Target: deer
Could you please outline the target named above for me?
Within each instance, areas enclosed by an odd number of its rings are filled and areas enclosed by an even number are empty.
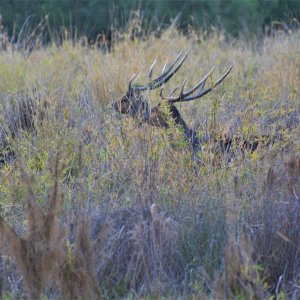
[[[136,73],[131,77],[126,94],[112,104],[113,109],[119,113],[129,115],[153,126],[164,128],[170,128],[170,123],[168,119],[168,114],[173,120],[175,125],[182,128],[183,130],[184,137],[190,146],[192,147],[193,153],[199,152],[201,142],[207,142],[210,137],[199,138],[196,131],[189,127],[178,110],[175,104],[196,100],[201,98],[212,91],[217,86],[227,77],[234,66],[230,66],[224,74],[216,81],[211,86],[206,88],[205,85],[208,79],[212,74],[215,68],[213,68],[194,86],[190,89],[186,91],[186,81],[185,79],[180,89],[179,95],[175,96],[175,94],[179,89],[179,85],[174,88],[166,97],[163,92],[166,83],[171,80],[182,66],[188,55],[188,50],[186,53],[180,52],[170,66],[166,70],[166,63],[163,69],[161,75],[153,79],[153,73],[156,62],[155,59],[150,67],[148,76],[150,81],[144,85],[134,85],[133,82],[137,77]],[[153,90],[161,88],[160,93],[161,100],[155,107],[151,107],[147,99],[142,93],[148,90]],[[168,113],[163,110],[163,101],[167,105]],[[228,147],[229,142],[223,141],[223,148]]]

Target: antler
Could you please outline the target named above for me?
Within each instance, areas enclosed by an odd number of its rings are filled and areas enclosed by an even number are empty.
[[[160,92],[161,99],[162,98],[168,101],[168,103],[183,102],[191,101],[199,98],[205,95],[210,92],[210,91],[224,80],[230,72],[232,70],[233,66],[231,66],[211,87],[204,89],[204,87],[208,78],[212,73],[214,71],[214,67],[207,75],[205,75],[203,79],[191,89],[187,91],[185,91],[186,85],[186,80],[184,80],[181,90],[180,95],[176,97],[173,97],[174,93],[176,92],[179,87],[179,86],[175,87],[170,93],[168,97],[164,97],[163,92],[164,87],[163,86]],[[195,95],[191,95],[197,90],[199,92]]]
[[[154,79],[152,79],[153,71],[154,67],[156,63],[155,59],[151,66],[149,72],[149,81],[150,82],[145,85],[141,86],[133,86],[132,88],[132,83],[134,79],[136,79],[137,75],[135,74],[132,76],[129,82],[128,90],[129,92],[133,90],[136,91],[144,91],[148,89],[151,90],[155,89],[161,86],[170,80],[174,75],[180,68],[185,60],[188,54],[188,50],[183,56],[183,52],[180,52],[168,69],[165,72],[166,65],[166,63],[164,67],[161,75]]]

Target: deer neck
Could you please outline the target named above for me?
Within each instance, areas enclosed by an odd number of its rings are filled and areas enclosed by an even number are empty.
[[[182,126],[185,130],[190,130],[190,129],[182,117],[179,111],[175,105],[171,104],[169,106],[170,114],[174,121],[176,125]]]
[[[198,151],[199,145],[199,139],[198,139],[196,131],[195,131],[187,125],[176,106],[172,104],[169,105],[170,114],[174,121],[176,125],[182,127],[184,131],[184,136],[186,140],[190,143],[194,151]]]
[[[169,114],[163,111],[161,104],[159,104],[150,110],[143,114],[143,119],[148,123],[153,126],[165,128],[170,128],[170,125],[168,121],[168,114],[174,121],[175,125],[183,129],[184,137],[187,141],[192,147],[194,151],[198,151],[199,145],[199,140],[195,131],[189,127],[182,117],[179,111],[175,105],[171,104],[168,105]]]

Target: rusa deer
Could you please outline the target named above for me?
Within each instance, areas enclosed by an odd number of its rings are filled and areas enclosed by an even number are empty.
[[[183,128],[184,136],[191,146],[192,146],[193,152],[198,152],[200,144],[203,139],[199,139],[196,131],[189,127],[182,117],[175,104],[179,102],[186,102],[198,99],[202,97],[210,92],[225,79],[232,69],[232,65],[211,87],[205,88],[206,81],[211,75],[214,69],[213,69],[200,80],[195,86],[188,90],[186,90],[186,80],[184,81],[178,96],[174,96],[175,92],[180,88],[177,85],[166,98],[163,94],[164,85],[176,74],[176,72],[180,69],[187,57],[188,53],[180,52],[171,65],[165,70],[166,64],[161,75],[154,79],[153,78],[153,72],[156,60],[152,64],[149,71],[149,82],[145,85],[133,85],[133,82],[137,75],[133,75],[129,81],[128,90],[124,96],[120,100],[113,103],[113,108],[117,111],[123,114],[128,114],[142,121],[158,127],[169,128],[170,124],[168,120],[168,113],[172,118],[176,126],[179,126]],[[148,101],[142,94],[143,91],[156,89],[161,87],[160,96],[166,103],[169,110],[167,114],[162,108],[162,101],[152,109]]]

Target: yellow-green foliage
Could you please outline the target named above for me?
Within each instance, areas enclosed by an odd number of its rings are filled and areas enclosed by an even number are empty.
[[[23,173],[30,174],[36,179],[33,184],[41,204],[45,201],[52,184],[50,165],[56,152],[61,153],[61,162],[64,166],[63,181],[65,211],[80,204],[95,206],[105,205],[112,209],[157,203],[169,211],[184,229],[189,243],[179,236],[186,264],[192,268],[191,274],[199,274],[199,265],[204,266],[211,277],[220,266],[227,230],[239,233],[245,215],[251,215],[262,202],[262,186],[269,167],[300,152],[299,110],[300,64],[300,33],[296,32],[288,36],[269,37],[250,43],[240,40],[229,40],[221,33],[215,33],[208,36],[198,32],[191,32],[189,38],[170,28],[157,39],[153,34],[144,40],[130,40],[126,34],[108,51],[90,47],[83,47],[80,42],[66,40],[59,47],[54,43],[47,47],[34,50],[29,54],[13,50],[13,45],[5,52],[0,52],[0,112],[13,113],[10,105],[24,94],[31,96],[36,89],[39,94],[36,104],[45,111],[42,119],[36,116],[34,133],[21,132],[10,141],[15,155],[14,161],[0,168],[0,203],[1,213],[9,224],[16,224],[9,210],[12,205],[19,209],[18,222],[22,222],[22,209],[24,202],[26,185],[22,179]],[[125,93],[131,75],[140,73],[139,82],[146,84],[150,65],[157,58],[157,65],[154,73],[158,75],[166,60],[172,61],[179,52],[189,50],[188,58],[182,68],[166,86],[165,94],[186,78],[189,87],[195,84],[215,65],[215,70],[207,85],[211,85],[232,63],[234,68],[224,82],[209,94],[199,100],[177,105],[188,124],[198,128],[199,135],[209,132],[216,136],[234,136],[240,139],[250,139],[254,136],[262,141],[256,152],[242,151],[237,142],[233,147],[233,153],[221,155],[214,148],[214,144],[203,145],[203,151],[198,154],[200,162],[194,161],[179,128],[161,129],[140,123],[127,116],[121,116],[111,109],[111,104]],[[153,107],[159,100],[159,91],[144,92]],[[199,221],[202,227],[196,232],[191,229]],[[7,127],[3,113],[3,127]],[[200,278],[201,291],[204,285]]]

